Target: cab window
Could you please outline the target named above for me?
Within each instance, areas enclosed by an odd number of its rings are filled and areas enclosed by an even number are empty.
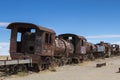
[[[48,44],[52,44],[52,34],[48,33],[46,33],[45,36],[45,43]]]
[[[86,41],[85,40],[81,40],[81,46],[85,46]]]

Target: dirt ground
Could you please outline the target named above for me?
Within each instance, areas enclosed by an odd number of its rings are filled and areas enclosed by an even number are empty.
[[[74,65],[68,65],[60,67],[57,67],[56,70],[58,71],[54,72],[48,71],[49,70],[38,72],[40,73],[23,73],[15,75],[9,76],[0,77],[0,80],[120,80],[120,73],[117,72],[119,71],[118,68],[120,68],[120,56],[118,57],[107,58],[103,60],[99,59],[94,61],[88,61],[80,64]],[[96,64],[101,63],[103,63],[106,62],[106,66],[103,66],[99,68],[96,68]]]
[[[12,59],[10,57],[10,56],[0,56],[0,60]]]

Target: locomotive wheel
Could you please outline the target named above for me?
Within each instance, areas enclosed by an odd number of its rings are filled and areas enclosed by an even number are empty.
[[[67,64],[72,64],[72,59],[70,58],[68,58],[68,60]]]
[[[32,71],[38,72],[42,70],[43,70],[42,67],[42,65],[34,64],[33,63]]]
[[[8,75],[15,74],[18,72],[18,68],[17,65],[9,65],[11,66],[6,66],[5,73],[10,74]]]
[[[18,72],[23,72],[21,71],[27,72],[27,68],[26,65],[19,65],[18,68]]]
[[[48,62],[45,64],[49,67],[52,67],[50,66],[54,67],[58,66],[60,63],[60,59],[58,59],[54,57],[47,57],[45,61]]]
[[[51,63],[55,66],[53,67],[56,67],[60,65],[60,60],[56,58],[54,58],[53,61],[53,63]]]
[[[79,61],[83,62],[83,58],[80,58],[80,59],[76,57],[77,58],[72,58],[72,62],[73,64],[77,64],[81,62]]]

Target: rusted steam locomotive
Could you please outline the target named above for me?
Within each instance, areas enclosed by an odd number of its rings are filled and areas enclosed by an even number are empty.
[[[94,44],[96,46],[96,50],[93,52],[95,53],[93,53],[95,58],[99,58],[99,57],[103,58],[112,56],[117,55],[117,56],[120,55],[120,48],[118,44],[112,44],[101,41],[100,43]]]
[[[98,57],[101,56],[105,56],[105,53],[110,54],[106,56],[110,56],[112,54],[110,53],[115,54],[119,53],[119,46],[111,46],[111,45],[106,43],[94,44],[87,42],[87,40],[85,37],[74,34],[67,33],[65,34],[61,34],[57,36],[54,30],[50,29],[44,27],[29,23],[24,23],[18,22],[14,23],[9,24],[7,28],[10,29],[11,29],[10,48],[10,54],[11,58],[12,58],[12,62],[6,61],[2,62],[1,60],[0,65],[1,67],[1,65],[5,67],[9,65],[7,68],[11,67],[12,65],[16,65],[15,66],[14,68],[13,71],[15,71],[14,69],[17,69],[19,70],[22,69],[36,70],[37,71],[49,68],[51,66],[58,66],[66,64],[77,63],[84,61],[82,60],[86,60],[90,59],[93,60]],[[16,64],[13,60],[18,60]],[[24,66],[24,68],[22,68],[20,67]],[[11,68],[8,70],[13,70]],[[4,64],[5,63],[7,64]]]

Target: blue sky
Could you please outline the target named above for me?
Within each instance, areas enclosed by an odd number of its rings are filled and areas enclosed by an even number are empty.
[[[9,54],[9,46],[10,34],[10,30],[7,30],[6,27],[9,23],[14,22],[26,22],[33,23],[47,27],[53,29],[57,34],[66,33],[72,33],[84,36],[88,39],[89,42],[96,43],[100,41],[104,41],[112,43],[120,43],[120,0],[0,0],[0,44],[0,55]]]

